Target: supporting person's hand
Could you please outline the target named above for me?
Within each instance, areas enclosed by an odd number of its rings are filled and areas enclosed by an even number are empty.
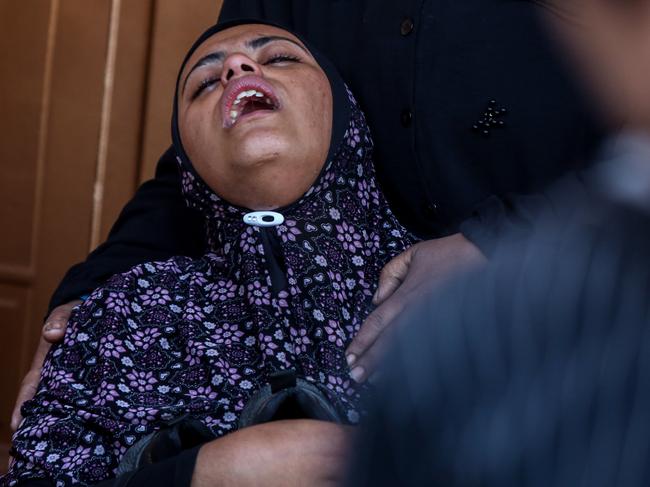
[[[390,326],[394,319],[411,303],[429,290],[457,274],[483,264],[486,260],[481,251],[461,234],[457,233],[448,237],[424,241],[416,244],[390,261],[381,272],[378,288],[372,302],[378,306],[368,317],[346,351],[352,378],[358,382],[362,382],[374,372],[382,352],[390,337]]]
[[[323,421],[309,420],[285,420],[266,423],[242,429],[204,445],[199,452],[192,480],[192,487],[200,487],[218,485],[222,487],[255,487],[261,485],[268,487],[333,487],[341,485],[346,475],[348,453],[352,427],[346,427]]]
[[[79,299],[71,302],[61,305],[53,309],[43,325],[41,338],[29,370],[22,382],[18,393],[11,419],[11,427],[14,432],[17,429],[22,419],[20,409],[23,403],[33,397],[36,392],[44,359],[52,343],[57,343],[63,339],[67,325],[72,309],[82,302]]]

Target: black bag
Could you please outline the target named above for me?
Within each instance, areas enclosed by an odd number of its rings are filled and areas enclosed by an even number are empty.
[[[239,422],[239,429],[257,424],[284,419],[314,419],[342,423],[342,419],[328,397],[324,386],[314,384],[297,376],[293,369],[270,374],[269,383],[253,394],[242,412]],[[198,420],[185,415],[172,421],[159,430],[144,437],[127,450],[116,471],[117,476],[134,471],[144,466],[156,463],[173,457],[186,450],[196,447],[213,440],[215,436],[208,427]]]

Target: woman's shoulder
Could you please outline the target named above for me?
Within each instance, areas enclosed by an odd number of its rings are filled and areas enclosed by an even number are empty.
[[[197,285],[202,285],[218,277],[220,260],[216,256],[209,254],[198,258],[179,256],[160,261],[152,261],[136,265],[127,271],[113,275],[104,284],[93,291],[85,301],[83,307],[94,306],[107,306],[123,314],[142,307],[157,304],[170,304],[176,296],[186,296],[191,288]]]

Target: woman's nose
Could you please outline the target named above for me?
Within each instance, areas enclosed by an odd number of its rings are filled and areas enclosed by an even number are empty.
[[[247,75],[254,74],[261,75],[261,69],[260,65],[246,55],[240,54],[232,54],[227,57],[224,63],[221,79],[224,86],[230,81],[235,78]]]

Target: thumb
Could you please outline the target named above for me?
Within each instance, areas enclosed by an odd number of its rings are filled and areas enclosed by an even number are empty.
[[[405,279],[408,274],[412,259],[413,253],[413,246],[395,257],[387,263],[380,273],[378,287],[373,297],[373,304],[379,305],[392,295],[398,289]]]
[[[63,339],[71,313],[74,307],[81,303],[80,299],[55,307],[46,320],[42,330],[42,337],[50,343],[55,343],[60,341]]]

